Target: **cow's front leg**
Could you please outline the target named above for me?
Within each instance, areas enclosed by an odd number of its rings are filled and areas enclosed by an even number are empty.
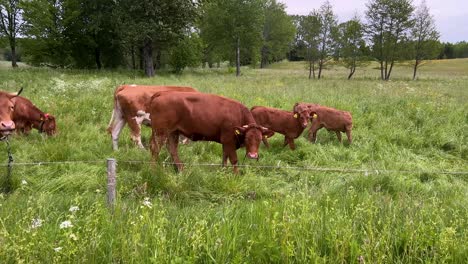
[[[339,131],[335,131],[336,134],[339,142],[341,143],[342,141],[341,132]]]
[[[163,131],[157,129],[153,129],[150,142],[150,148],[152,156],[152,160],[155,162],[158,160],[159,154],[162,147],[167,138],[167,134]]]
[[[231,165],[232,163],[233,168],[233,172],[236,174],[238,174],[238,165],[237,167],[238,162],[236,150],[235,148],[229,148],[228,155]]]

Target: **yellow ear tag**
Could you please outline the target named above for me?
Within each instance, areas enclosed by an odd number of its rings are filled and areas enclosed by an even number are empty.
[[[240,135],[240,131],[236,129],[235,132],[235,134]]]
[[[318,117],[315,113],[312,118],[316,119]]]
[[[295,117],[297,120],[298,116],[296,112],[294,115],[294,119]]]
[[[266,135],[263,137],[268,138],[268,136]]]

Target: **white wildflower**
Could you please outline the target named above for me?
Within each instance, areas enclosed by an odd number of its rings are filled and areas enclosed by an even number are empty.
[[[96,189],[95,192],[97,193],[101,193],[101,190],[100,189]]]
[[[79,209],[79,207],[77,206],[71,206],[69,210],[69,211],[73,213],[74,212],[78,211]]]
[[[75,234],[71,233],[73,234],[69,234],[71,235],[69,236],[72,240],[77,241],[78,239],[78,238]]]
[[[21,182],[22,185],[26,185],[29,183],[27,181],[23,179]]]
[[[152,204],[148,197],[144,198],[144,201],[142,202],[144,206],[149,207],[147,208],[152,208]]]
[[[31,228],[33,228],[34,229],[42,226],[43,220],[39,218],[36,218],[32,220],[31,224]]]
[[[53,249],[55,250],[53,251],[58,252],[62,250],[62,247],[58,247]]]
[[[60,224],[60,229],[69,228],[73,227],[72,223],[70,222],[72,221],[67,220],[63,222]]]

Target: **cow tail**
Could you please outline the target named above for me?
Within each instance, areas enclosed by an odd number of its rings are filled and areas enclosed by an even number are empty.
[[[122,116],[122,111],[119,103],[116,96],[114,96],[114,106],[109,124],[108,123],[107,131],[110,133],[112,133],[113,128],[117,117],[120,116]]]

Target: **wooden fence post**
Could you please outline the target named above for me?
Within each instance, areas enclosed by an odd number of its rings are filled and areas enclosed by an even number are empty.
[[[116,160],[113,158],[108,158],[107,161],[107,201],[108,205],[112,210],[114,207],[115,200],[116,194]]]

